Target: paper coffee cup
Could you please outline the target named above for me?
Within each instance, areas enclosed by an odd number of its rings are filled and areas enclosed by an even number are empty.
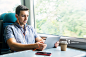
[[[68,45],[67,41],[62,41],[60,42],[61,46],[61,51],[66,51],[67,47],[67,43]]]

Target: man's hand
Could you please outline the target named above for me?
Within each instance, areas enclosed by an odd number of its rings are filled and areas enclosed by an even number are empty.
[[[58,40],[55,44],[56,49],[59,45],[59,41]]]
[[[38,50],[43,51],[47,46],[48,45],[38,42],[36,44],[36,48],[32,51]]]
[[[36,37],[36,42],[37,40],[36,44],[35,48],[36,47],[33,51],[38,50],[42,51],[43,50],[48,46],[45,44],[44,45],[45,40],[43,40],[43,39],[38,37],[37,39]]]
[[[42,51],[48,46],[45,44],[40,43],[39,45],[39,49],[38,50]]]

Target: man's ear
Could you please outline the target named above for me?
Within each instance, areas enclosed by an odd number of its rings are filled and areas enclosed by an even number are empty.
[[[18,20],[18,15],[16,14],[15,15],[15,16]]]
[[[15,16],[17,19],[17,23],[20,24],[18,19],[18,15],[16,13]]]

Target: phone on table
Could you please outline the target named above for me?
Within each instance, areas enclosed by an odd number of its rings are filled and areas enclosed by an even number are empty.
[[[39,55],[44,55],[49,56],[53,53],[47,52],[37,52],[34,54]]]

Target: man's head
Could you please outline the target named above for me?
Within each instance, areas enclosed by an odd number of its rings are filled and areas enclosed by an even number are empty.
[[[29,12],[29,10],[26,6],[20,5],[16,7],[16,15],[15,15],[17,19],[17,22],[20,24],[18,25],[22,25],[21,26],[26,24],[28,20]]]
[[[26,10],[30,11],[29,10],[26,6],[22,5],[20,5],[16,7],[16,12],[15,12],[18,16],[20,13],[20,11],[28,11]]]

